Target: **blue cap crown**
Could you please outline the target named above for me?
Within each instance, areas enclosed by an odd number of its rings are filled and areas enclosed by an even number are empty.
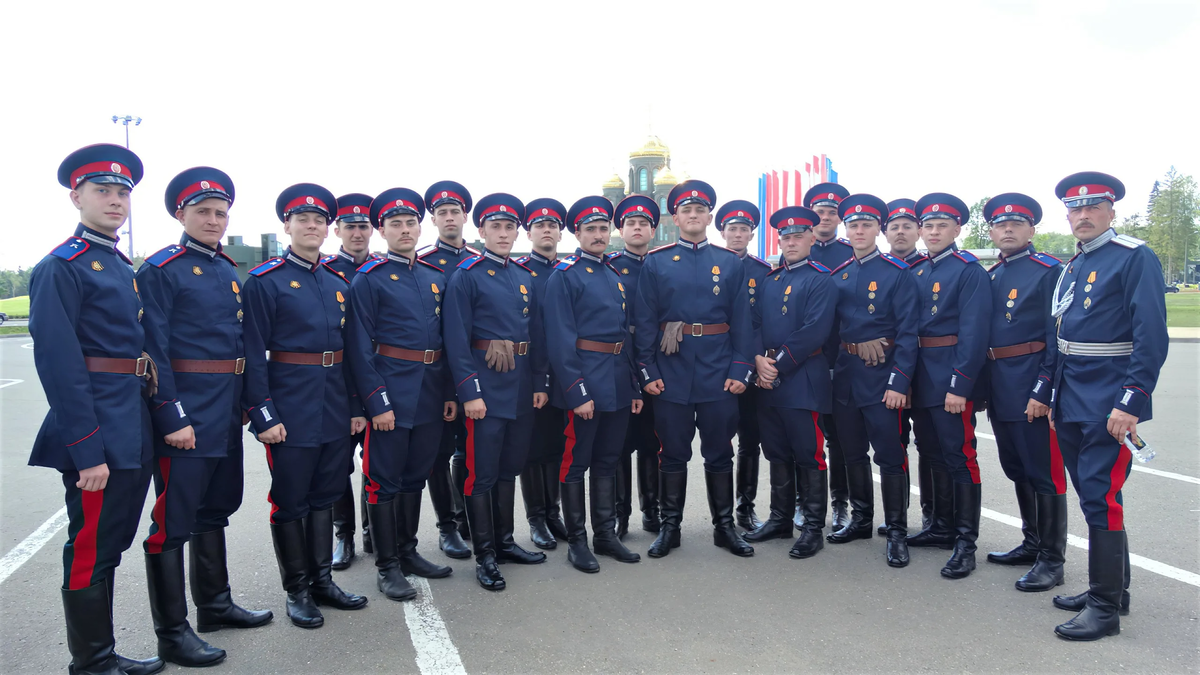
[[[373,227],[380,228],[389,217],[404,214],[416,216],[419,223],[425,216],[425,202],[419,194],[409,188],[391,188],[381,193],[371,201],[368,214]]]
[[[1125,196],[1125,187],[1120,180],[1110,175],[1098,172],[1080,172],[1067,177],[1060,181],[1055,189],[1056,195],[1069,208],[1091,205],[1104,201],[1114,203]]]
[[[350,193],[337,198],[338,207],[335,216],[335,221],[348,222],[370,222],[369,209],[372,202],[372,196],[360,193]]]
[[[918,218],[916,210],[916,201],[905,197],[887,202],[887,215],[885,219],[885,225],[896,219],[903,218],[908,218],[916,222]]]
[[[291,186],[282,191],[276,201],[276,212],[281,222],[285,222],[293,214],[308,212],[314,212],[322,215],[329,221],[337,212],[337,201],[331,192],[322,186],[310,183],[299,183]]]
[[[814,186],[807,191],[804,196],[803,203],[805,207],[810,208],[820,205],[824,205],[837,207],[843,199],[849,196],[850,194],[846,188],[836,183],[821,183]]]
[[[526,204],[526,218],[524,224],[525,230],[530,230],[533,225],[539,222],[548,220],[556,222],[560,230],[564,227],[567,209],[560,201],[550,198],[538,198]]]
[[[515,221],[519,226],[524,221],[525,209],[524,204],[515,196],[505,193],[494,193],[486,196],[480,200],[472,215],[475,225],[481,228],[487,220],[504,219]]]
[[[112,144],[94,144],[77,150],[66,157],[59,166],[57,174],[60,185],[75,190],[82,182],[111,183],[120,184],[132,189],[143,177],[143,166],[139,157],[125,147]]]
[[[613,221],[613,207],[610,201],[602,196],[586,196],[576,201],[571,207],[567,216],[566,227],[573,235],[584,224],[598,220]]]
[[[779,236],[810,231],[814,226],[820,222],[820,217],[810,208],[798,206],[788,206],[775,211],[770,218],[770,225],[778,230]]]
[[[219,198],[232,205],[235,197],[235,189],[231,178],[224,172],[211,167],[194,167],[183,171],[174,177],[168,185],[165,192],[165,206],[171,217],[175,217],[176,212],[190,205],[196,204],[210,198]]]
[[[623,198],[615,208],[616,220],[615,225],[617,229],[621,229],[627,217],[642,217],[648,219],[653,227],[657,227],[661,215],[659,206],[653,199],[639,194],[634,194]]]
[[[446,180],[436,182],[427,189],[424,196],[424,201],[429,211],[434,211],[440,206],[447,203],[458,203],[467,214],[472,210],[472,199],[468,190],[460,183],[453,181]]]
[[[882,225],[887,209],[885,202],[876,196],[864,193],[860,193],[848,196],[839,203],[838,210],[839,217],[846,223],[864,219],[872,219]]]
[[[675,186],[669,193],[667,202],[669,214],[674,215],[679,207],[692,203],[700,203],[706,206],[711,210],[715,208],[717,197],[714,189],[708,183],[698,180],[689,180]]]
[[[948,193],[930,193],[918,200],[916,207],[919,214],[919,222],[923,223],[928,220],[935,218],[948,218],[954,220],[961,226],[969,217],[969,209],[965,203],[957,197]]]
[[[747,200],[733,200],[721,206],[716,215],[716,228],[723,232],[725,225],[739,223],[747,225],[753,230],[759,225],[761,215],[757,206]]]
[[[1039,203],[1031,197],[1020,193],[1004,193],[989,200],[984,207],[983,214],[986,221],[992,224],[1013,220],[1022,220],[1031,225],[1036,225],[1042,219],[1042,210]]]

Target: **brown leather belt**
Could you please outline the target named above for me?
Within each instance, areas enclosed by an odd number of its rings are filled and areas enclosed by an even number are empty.
[[[842,342],[842,348],[851,355],[858,355],[858,345],[862,343],[850,343]],[[890,349],[895,344],[893,338],[884,338],[879,341],[881,344],[884,350]]]
[[[782,346],[778,348],[765,350],[764,355],[766,358],[775,359],[776,355],[785,350]],[[810,358],[822,354],[822,348],[817,348],[814,352],[810,353],[806,358]]]
[[[940,337],[919,337],[919,347],[924,348],[951,346],[955,345],[959,342],[957,336],[942,336]]]
[[[204,360],[182,359],[172,359],[170,363],[173,371],[180,373],[232,374],[239,375],[243,374],[245,365],[245,357],[232,360]]]
[[[725,323],[711,324],[705,324],[694,323],[690,324],[684,324],[684,335],[695,337],[725,334],[729,332],[729,324]],[[659,327],[660,330],[665,330],[668,322],[662,322]]]
[[[523,356],[527,355],[530,342],[516,342],[514,345],[514,355],[519,356]],[[489,347],[492,340],[477,339],[471,341],[471,348],[479,350],[487,350]]]
[[[621,353],[623,346],[623,341],[614,343],[603,342],[581,339],[577,339],[575,345],[577,349],[586,351],[616,355]]]
[[[1047,345],[1043,342],[1039,341],[1032,341],[1004,347],[989,348],[987,352],[987,358],[990,360],[996,360],[1037,353],[1043,351]]]
[[[417,362],[425,364],[431,364],[440,360],[442,354],[442,350],[414,350],[399,348],[384,344],[376,344],[375,353],[391,358],[411,362]]]
[[[343,359],[343,350],[318,353],[303,353],[293,352],[271,351],[268,359],[275,362],[296,365],[311,365],[329,367],[341,363]]]
[[[128,358],[85,357],[85,364],[88,372],[135,375],[139,377],[145,377],[150,362],[149,358],[143,357],[134,359]]]

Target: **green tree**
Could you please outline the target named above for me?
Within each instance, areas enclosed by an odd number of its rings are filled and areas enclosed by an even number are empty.
[[[1068,259],[1075,254],[1076,240],[1073,235],[1053,232],[1034,234],[1033,243],[1037,250],[1054,256],[1064,260]]]
[[[989,249],[994,247],[989,232],[990,228],[983,214],[983,209],[990,197],[984,197],[970,207],[970,217],[965,225],[966,233],[962,246],[967,249]]]
[[[1152,196],[1144,238],[1158,256],[1162,264],[1165,280],[1169,282],[1180,280],[1189,281],[1187,260],[1196,255],[1199,231],[1197,227],[1200,208],[1195,180],[1190,176],[1179,174],[1173,166],[1156,185],[1157,190]]]

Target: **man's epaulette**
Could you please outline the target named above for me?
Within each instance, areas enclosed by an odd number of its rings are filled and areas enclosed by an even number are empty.
[[[1134,249],[1145,244],[1145,241],[1128,235],[1118,234],[1112,240],[1112,242],[1126,248]]]
[[[854,261],[854,257],[852,256],[831,271],[831,274],[839,271]]]
[[[369,272],[373,269],[382,265],[385,261],[378,258],[369,259],[357,268],[356,272],[365,274]]]
[[[768,276],[775,274],[782,271],[786,269],[786,264],[781,264],[780,266],[772,268],[768,273]]]
[[[429,254],[437,250],[437,247],[434,245],[428,245],[416,251],[417,257],[421,257]]]
[[[570,255],[558,262],[555,266],[555,270],[567,270],[578,261],[578,256],[574,255]]]
[[[973,254],[968,251],[960,250],[956,250],[953,255],[963,261],[969,263],[978,263],[978,258]]]
[[[444,270],[442,268],[427,262],[423,260],[418,259],[416,262],[420,264],[424,265],[437,271],[444,274]]]
[[[676,246],[676,243],[671,243],[656,248],[649,251],[648,255],[667,250],[672,248]]]
[[[617,258],[621,255],[621,251],[615,251],[608,254],[607,257],[608,260],[613,260]]]
[[[888,253],[881,253],[880,257],[896,266],[900,269],[904,270],[909,268],[909,265],[904,261]]]
[[[466,258],[460,262],[457,266],[460,269],[467,270],[482,260],[483,260],[483,256],[475,255],[474,256]]]
[[[474,255],[481,255],[481,252],[469,246],[465,246],[464,248],[468,251]]]
[[[282,265],[284,261],[283,258],[280,258],[272,258],[249,270],[247,273],[253,276],[260,276]]]
[[[349,283],[349,279],[346,277],[344,273],[334,268],[328,264],[324,263],[320,263],[320,266],[337,276],[347,283]]]
[[[332,262],[337,259],[337,254],[331,254],[321,258],[319,262],[323,264],[327,264]]]
[[[75,237],[70,237],[51,252],[51,254],[64,259],[70,261],[77,257],[90,247],[90,243],[81,238]]]
[[[1034,261],[1047,267],[1051,267],[1052,268],[1062,264],[1061,260],[1054,256],[1043,252],[1034,252],[1030,257]]]
[[[132,260],[124,253],[119,249],[114,248],[114,251],[117,256],[128,265],[132,266]]]
[[[817,261],[810,259],[809,264],[817,270],[827,274],[832,274],[832,271],[828,267]]]
[[[768,262],[752,254],[748,254],[748,257],[764,266],[770,270],[771,266]]]
[[[851,242],[844,238],[837,238],[837,241],[844,244],[848,246],[852,246]]]
[[[513,263],[534,275],[534,271],[530,268],[518,260],[514,260]]]
[[[530,257],[528,256],[523,256],[514,260],[514,261],[523,265],[529,261]]]
[[[181,256],[186,252],[186,247],[176,244],[164,248],[155,253],[145,260],[145,262],[161,269],[167,263]]]

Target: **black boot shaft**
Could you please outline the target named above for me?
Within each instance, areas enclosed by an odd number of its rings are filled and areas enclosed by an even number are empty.
[[[101,582],[84,589],[74,590],[62,589],[61,594],[66,622],[68,648],[72,657],[71,672],[85,675],[122,675],[116,656],[108,584]]]
[[[845,543],[861,539],[868,539],[874,537],[874,490],[870,463],[857,463],[845,465],[845,473],[849,489],[849,502],[852,509],[851,517],[848,525],[831,533],[825,538],[831,543]]]
[[[738,455],[736,465],[736,483],[735,487],[736,499],[735,511],[737,524],[745,530],[757,529],[762,523],[755,511],[755,503],[759,478],[760,460],[759,451],[756,445],[753,449],[753,454]]]
[[[545,553],[528,551],[516,544],[514,537],[515,524],[514,515],[516,482],[511,481],[498,480],[494,488],[490,491],[492,495],[494,536],[496,543],[497,562],[512,562],[518,564],[537,564],[546,561]]]
[[[976,567],[975,557],[981,510],[981,485],[974,483],[953,483],[954,507],[954,523],[953,528],[955,536],[954,553],[941,571],[941,576],[952,579],[966,578]]]
[[[576,569],[588,573],[599,572],[599,564],[588,545],[586,525],[586,501],[584,481],[561,483],[560,490],[564,520],[567,530],[568,560]]]
[[[648,552],[651,557],[663,557],[669,554],[670,549],[681,546],[680,528],[686,499],[687,479],[687,472],[660,472],[660,499],[661,529]]]
[[[287,615],[294,625],[305,628],[320,628],[323,624],[323,617],[311,596],[308,572],[308,550],[304,519],[271,525],[272,537],[283,586],[287,594]]]
[[[714,530],[714,545],[728,550],[732,553],[741,557],[751,557],[755,550],[741,536],[734,527],[734,477],[732,472],[717,473],[705,470],[705,476],[707,493]]]
[[[413,599],[417,595],[416,591],[405,578],[400,568],[397,541],[397,510],[393,500],[368,505],[375,556],[377,587],[388,599],[400,601]]]
[[[886,559],[889,566],[896,567],[906,567],[910,561],[907,541],[907,519],[909,486],[908,477],[904,474],[881,474],[881,486],[884,517],[887,527]]]
[[[476,579],[484,589],[496,591],[503,590],[506,586],[496,561],[496,551],[493,531],[493,516],[492,491],[465,496],[467,516],[470,522],[471,534],[476,560]]]
[[[234,603],[229,585],[225,533],[223,528],[206,532],[192,534],[189,544],[189,576],[192,598],[196,608],[196,630],[201,633],[211,632],[224,628],[251,628],[264,625],[272,620],[274,614],[268,610],[247,610]]]
[[[798,559],[810,558],[823,549],[825,540],[822,534],[829,506],[828,491],[828,471],[800,468],[797,472],[798,479],[797,492],[800,498],[801,525],[800,533],[789,552],[790,557]]]
[[[640,561],[640,555],[629,550],[621,541],[616,530],[617,517],[616,510],[616,477],[602,477],[590,476],[590,497],[592,520],[594,554],[610,556],[620,562],[633,563]]]
[[[659,467],[657,455],[653,453],[637,451],[637,460],[639,504],[642,513],[642,526],[644,531],[656,533],[661,529],[661,517],[659,513]]]
[[[1084,609],[1073,619],[1055,628],[1056,635],[1065,639],[1077,641],[1091,641],[1118,634],[1120,630],[1119,610],[1123,594],[1124,572],[1124,559],[1127,544],[1124,530],[1103,530],[1091,528],[1089,532],[1088,570],[1089,574],[1089,588]]]
[[[333,528],[332,523],[333,510],[329,509],[310,511],[306,519],[305,535],[307,547],[307,558],[311,596],[316,603],[344,610],[356,610],[365,607],[369,601],[366,597],[345,592],[333,581],[331,572]]]
[[[158,643],[158,654],[164,660],[187,667],[201,667],[213,665],[224,660],[227,653],[223,650],[214,648],[196,635],[188,623],[184,581],[184,559],[182,547],[160,553],[144,555],[146,568],[151,614]]]
[[[932,517],[929,527],[908,538],[909,547],[935,547],[945,549],[953,548],[956,536],[952,528],[954,513],[954,484],[949,471],[939,467],[931,467]]]
[[[547,518],[548,512],[546,487],[544,477],[545,465],[538,463],[529,463],[521,473],[519,477],[526,515],[530,531],[530,539],[537,548],[545,550],[554,550],[557,545],[557,540],[547,527]]]
[[[768,520],[752,531],[744,535],[745,541],[756,543],[778,538],[789,539],[793,536],[793,514],[796,498],[796,472],[794,462],[769,462],[769,475],[771,488],[770,495],[770,514]]]
[[[435,564],[423,557],[418,550],[418,534],[422,504],[422,491],[407,493],[400,493],[394,501],[396,513],[397,547],[401,571],[406,575],[410,574],[432,579],[449,577],[453,571],[452,567]]]

